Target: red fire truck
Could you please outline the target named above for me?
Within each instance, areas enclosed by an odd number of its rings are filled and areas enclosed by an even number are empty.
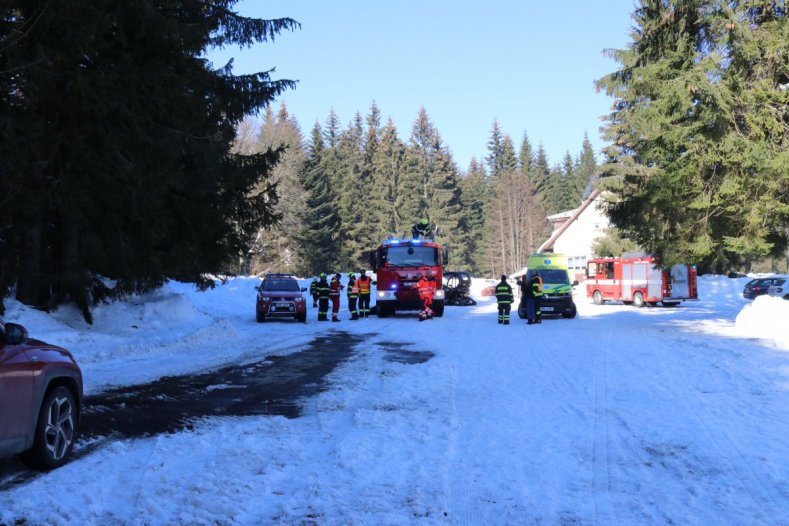
[[[447,252],[436,242],[429,240],[391,238],[382,242],[375,251],[370,252],[370,265],[377,274],[376,310],[379,317],[386,317],[394,314],[396,310],[419,310],[422,306],[417,287],[418,274],[426,275],[429,269],[436,280],[436,288],[432,308],[435,317],[442,317],[444,310],[443,267],[447,261]]]
[[[640,307],[646,304],[655,305],[659,302],[666,306],[676,306],[683,300],[698,300],[697,277],[695,266],[678,264],[670,268],[661,266],[653,256],[637,256],[633,257],[615,257],[587,260],[586,284],[587,294],[598,306],[606,301],[620,301]]]

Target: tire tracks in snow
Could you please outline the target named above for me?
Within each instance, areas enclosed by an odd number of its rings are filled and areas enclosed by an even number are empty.
[[[737,476],[741,490],[750,495],[754,504],[748,508],[758,514],[758,522],[764,524],[789,525],[789,514],[786,507],[787,495],[781,494],[778,489],[765,482],[722,427],[714,427],[709,423],[712,419],[704,407],[704,403],[687,380],[687,375],[684,369],[676,365],[677,360],[667,360],[662,352],[656,352],[657,360],[661,369],[666,373],[662,375],[666,382],[670,384],[673,392],[678,393],[677,400],[684,405],[687,411],[699,424],[699,429],[703,431],[709,443],[714,446],[719,458],[723,459]],[[643,334],[648,331],[642,329]]]
[[[609,389],[609,351],[613,330],[612,326],[607,331],[602,345],[595,350],[593,381],[593,412],[594,416],[592,454],[592,481],[595,524],[616,524],[620,523],[616,515],[611,496],[610,447],[611,434]]]

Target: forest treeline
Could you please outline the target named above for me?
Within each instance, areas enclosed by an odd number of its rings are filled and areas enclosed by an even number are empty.
[[[517,147],[494,119],[485,152],[479,160],[473,157],[466,171],[460,170],[424,107],[420,109],[407,137],[402,136],[390,118],[383,122],[380,108],[373,102],[364,118],[359,112],[343,127],[333,109],[323,124],[316,122],[306,137],[283,104],[277,112],[268,107],[261,119],[246,119],[239,128],[235,151],[252,154],[278,148],[285,150],[272,175],[280,200],[275,206],[281,222],[261,229],[239,267],[241,273],[285,271],[308,275],[324,271],[355,270],[368,267],[368,254],[383,238],[407,236],[418,219],[426,217],[433,227],[438,240],[449,249],[451,267],[491,277],[523,268],[529,256],[551,233],[546,215],[576,208],[597,166],[589,138],[585,136],[576,156],[566,153],[561,163],[551,165],[541,144],[534,148],[525,132]]]
[[[614,227],[607,251],[633,241],[665,262],[693,262],[704,272],[748,268],[753,261],[786,253],[789,236],[789,25],[785,0],[637,0],[627,49],[607,51],[620,66],[596,84],[614,100],[604,128],[608,144],[601,168],[586,138],[578,152],[553,162],[525,135],[516,143],[493,122],[485,150],[466,167],[458,168],[426,110],[419,110],[410,130],[399,130],[373,105],[344,125],[333,112],[304,135],[285,109],[267,110],[294,81],[273,79],[270,72],[234,75],[232,63],[215,65],[204,57],[210,49],[268,42],[281,32],[300,28],[292,18],[265,20],[242,17],[232,10],[238,0],[68,0],[5,0],[0,11],[0,297],[11,295],[26,304],[47,310],[73,301],[90,321],[92,303],[154,289],[171,278],[211,287],[211,274],[291,270],[305,275],[327,270],[355,270],[367,264],[366,252],[387,236],[407,234],[416,219],[427,217],[450,252],[451,266],[489,277],[519,269],[549,232],[546,215],[577,207],[587,181],[597,172]]]

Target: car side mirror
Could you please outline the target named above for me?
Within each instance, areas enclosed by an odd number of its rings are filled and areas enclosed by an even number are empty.
[[[260,286],[255,286],[255,290],[259,290],[258,291],[260,290]]]
[[[572,284],[572,286],[576,286],[579,285],[579,281],[578,280],[574,280]]]
[[[5,338],[8,344],[13,345],[18,345],[24,342],[28,337],[28,332],[24,326],[18,324],[12,323],[5,323]]]

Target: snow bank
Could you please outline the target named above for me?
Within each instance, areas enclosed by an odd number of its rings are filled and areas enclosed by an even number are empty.
[[[759,296],[752,303],[745,305],[736,318],[735,324],[739,333],[764,340],[778,348],[789,350],[789,302],[777,297]]]

